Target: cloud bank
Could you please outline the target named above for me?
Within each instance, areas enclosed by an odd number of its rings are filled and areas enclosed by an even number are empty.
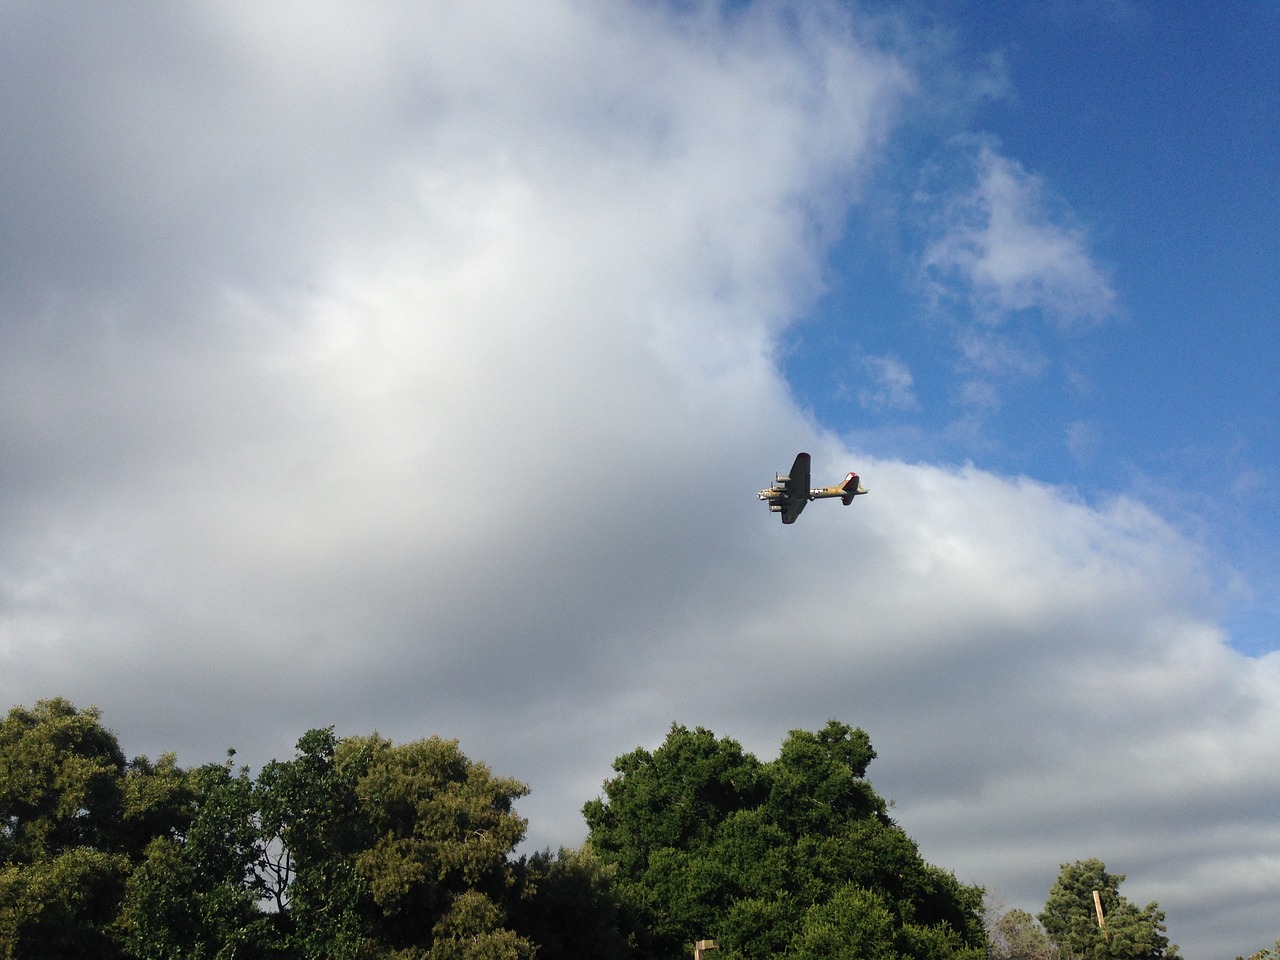
[[[56,5],[10,7],[2,33],[4,147],[0,377],[0,692],[9,705],[57,695],[100,707],[130,753],[178,749],[182,763],[219,759],[230,745],[252,764],[283,755],[309,726],[409,739],[439,732],[500,772],[528,780],[532,846],[580,842],[579,810],[625,750],[658,744],[672,721],[705,725],[768,756],[788,730],[838,718],[866,727],[880,754],[870,774],[929,859],[1035,909],[1064,861],[1095,855],[1128,876],[1132,899],[1158,898],[1188,955],[1229,957],[1270,942],[1280,874],[1280,832],[1274,824],[1280,661],[1233,654],[1217,629],[1204,556],[1143,504],[1118,498],[1090,506],[1068,491],[975,468],[903,462],[852,449],[798,408],[776,362],[780,336],[820,296],[825,257],[921,85],[909,47],[836,5],[757,5],[729,15],[707,6],[547,3],[501,9],[455,3],[327,10],[218,3],[73,14]],[[939,213],[970,212],[922,256],[953,289],[1004,312],[1046,305],[1071,323],[1113,309],[1110,290],[1076,230],[1047,218],[1032,178],[1011,161],[983,152],[977,192],[940,199]],[[848,509],[822,502],[784,531],[752,497],[801,448],[831,480],[857,468],[873,493]],[[882,364],[884,404],[913,399],[907,368]]]

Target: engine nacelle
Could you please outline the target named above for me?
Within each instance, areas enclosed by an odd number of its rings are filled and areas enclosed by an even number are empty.
[[[790,476],[779,476],[775,475],[774,486],[781,488],[786,486],[790,481]]]
[[[781,503],[774,502],[770,504],[770,512],[781,513],[785,507]]]

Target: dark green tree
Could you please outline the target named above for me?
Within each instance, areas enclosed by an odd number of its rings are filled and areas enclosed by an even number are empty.
[[[589,847],[578,849],[561,849],[556,855],[543,851],[521,859],[516,865],[517,883],[508,906],[508,920],[511,927],[537,946],[537,960],[568,960],[587,956],[599,960],[617,960],[628,955],[628,944],[612,889],[616,867],[604,865]]]
[[[625,926],[630,929],[644,953],[657,956],[686,954],[686,942],[701,938],[741,893],[719,859],[705,855],[728,817],[759,807],[767,795],[760,762],[730,738],[717,739],[711,731],[673,725],[663,746],[651,753],[640,748],[615,760],[617,776],[605,782],[605,796],[588,802],[583,809],[590,830],[589,845],[602,862],[616,867],[616,889],[621,898]],[[756,839],[750,829],[731,831],[747,844]],[[737,861],[751,860],[753,850],[734,849]],[[757,844],[756,855],[774,853]]]
[[[311,730],[299,739],[294,760],[270,762],[261,771],[255,783],[263,834],[287,856],[288,883],[283,906],[292,929],[291,944],[300,956],[325,956],[340,960],[358,957],[362,944],[373,936],[373,902],[366,883],[355,871],[354,857],[373,843],[374,837],[367,821],[360,815],[356,785],[359,764],[337,762],[338,739],[331,729]]]
[[[146,848],[145,857],[130,877],[121,916],[132,955],[147,960],[168,960],[228,957],[248,958],[271,955],[280,945],[284,915],[259,908],[272,895],[267,882],[265,839],[260,828],[253,785],[246,768],[233,773],[230,757],[226,763],[202,766],[184,775],[191,813],[187,827],[179,834],[155,836]]]
[[[605,797],[588,802],[583,809],[591,830],[591,845],[626,874],[646,870],[654,852],[704,846],[711,838],[716,826],[731,812],[758,806],[766,795],[759,761],[728,738],[718,739],[704,727],[691,731],[674,723],[663,745],[653,753],[640,748],[617,759],[613,766],[619,776],[605,782]]]
[[[1140,909],[1118,891],[1126,875],[1109,873],[1102,861],[1095,858],[1062,865],[1039,919],[1049,937],[1056,943],[1076,956],[1094,960],[1180,960],[1177,945],[1171,945],[1165,933],[1165,915],[1154,901]],[[1099,892],[1105,923],[1099,925],[1093,894]]]
[[[923,862],[914,844],[888,816],[887,807],[864,777],[875,754],[865,733],[832,720],[818,732],[791,731],[776,761],[763,764],[734,741],[675,725],[657,751],[636,750],[615,761],[616,776],[604,784],[604,795],[584,806],[591,849],[617,870],[616,887],[626,923],[633,929],[642,955],[659,958],[685,957],[693,940],[709,937],[719,940],[725,960],[761,960],[779,955],[951,958],[984,958],[986,941],[981,919],[981,890],[959,884],[953,876]]]
[[[850,884],[837,890],[829,899],[811,906],[806,912],[790,955],[799,960],[897,960],[901,956],[896,949],[894,913],[883,897],[870,890]]]

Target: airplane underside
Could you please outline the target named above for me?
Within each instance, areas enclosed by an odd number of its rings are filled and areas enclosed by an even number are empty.
[[[797,456],[790,473],[785,476],[776,475],[772,484],[758,492],[758,498],[767,502],[771,512],[780,514],[783,524],[793,524],[810,500],[839,498],[845,506],[850,505],[855,497],[868,492],[861,484],[858,474],[850,471],[840,485],[823,488],[810,488],[810,454],[801,451]]]

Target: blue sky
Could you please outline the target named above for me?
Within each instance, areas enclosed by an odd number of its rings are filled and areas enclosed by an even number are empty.
[[[1275,486],[1280,358],[1280,174],[1280,6],[1242,2],[1223,5],[1098,3],[933,4],[928,22],[945,34],[960,62],[989,65],[989,96],[971,101],[971,128],[1034,179],[1045,216],[1066,218],[1115,294],[1114,310],[1065,330],[1034,308],[1000,319],[1038,362],[1002,380],[988,410],[965,403],[953,330],[970,319],[961,304],[934,304],[916,282],[928,229],[911,215],[924,164],[959,182],[971,176],[975,144],[928,138],[908,145],[924,163],[886,170],[885,195],[900,205],[895,223],[854,217],[844,240],[830,254],[829,293],[787,342],[786,370],[798,397],[819,419],[873,450],[887,442],[900,457],[964,461],[1076,487],[1090,502],[1125,492],[1160,499],[1160,508],[1241,575],[1223,601],[1234,644],[1247,651],[1274,649],[1280,632],[1280,501]],[[868,357],[893,359],[911,379],[914,402],[894,404],[866,383]]]
[[[1038,911],[1062,862],[1098,856],[1139,903],[1158,900],[1186,957],[1225,960],[1273,944],[1280,887],[1280,667],[1275,489],[1277,8],[1274,4],[709,2],[315,3],[196,1],[179,5],[5,4],[0,14],[0,556],[0,706],[57,696],[99,706],[129,755],[177,751],[180,763],[287,758],[306,729],[459,738],[466,754],[530,785],[528,847],[574,845],[614,757],[660,743],[673,722],[705,726],[768,759],[791,728],[820,729],[831,717],[866,728],[879,755],[869,774],[926,857],[1005,904]],[[754,497],[802,449],[819,484],[857,468],[871,493],[848,507],[820,501],[785,528]]]

